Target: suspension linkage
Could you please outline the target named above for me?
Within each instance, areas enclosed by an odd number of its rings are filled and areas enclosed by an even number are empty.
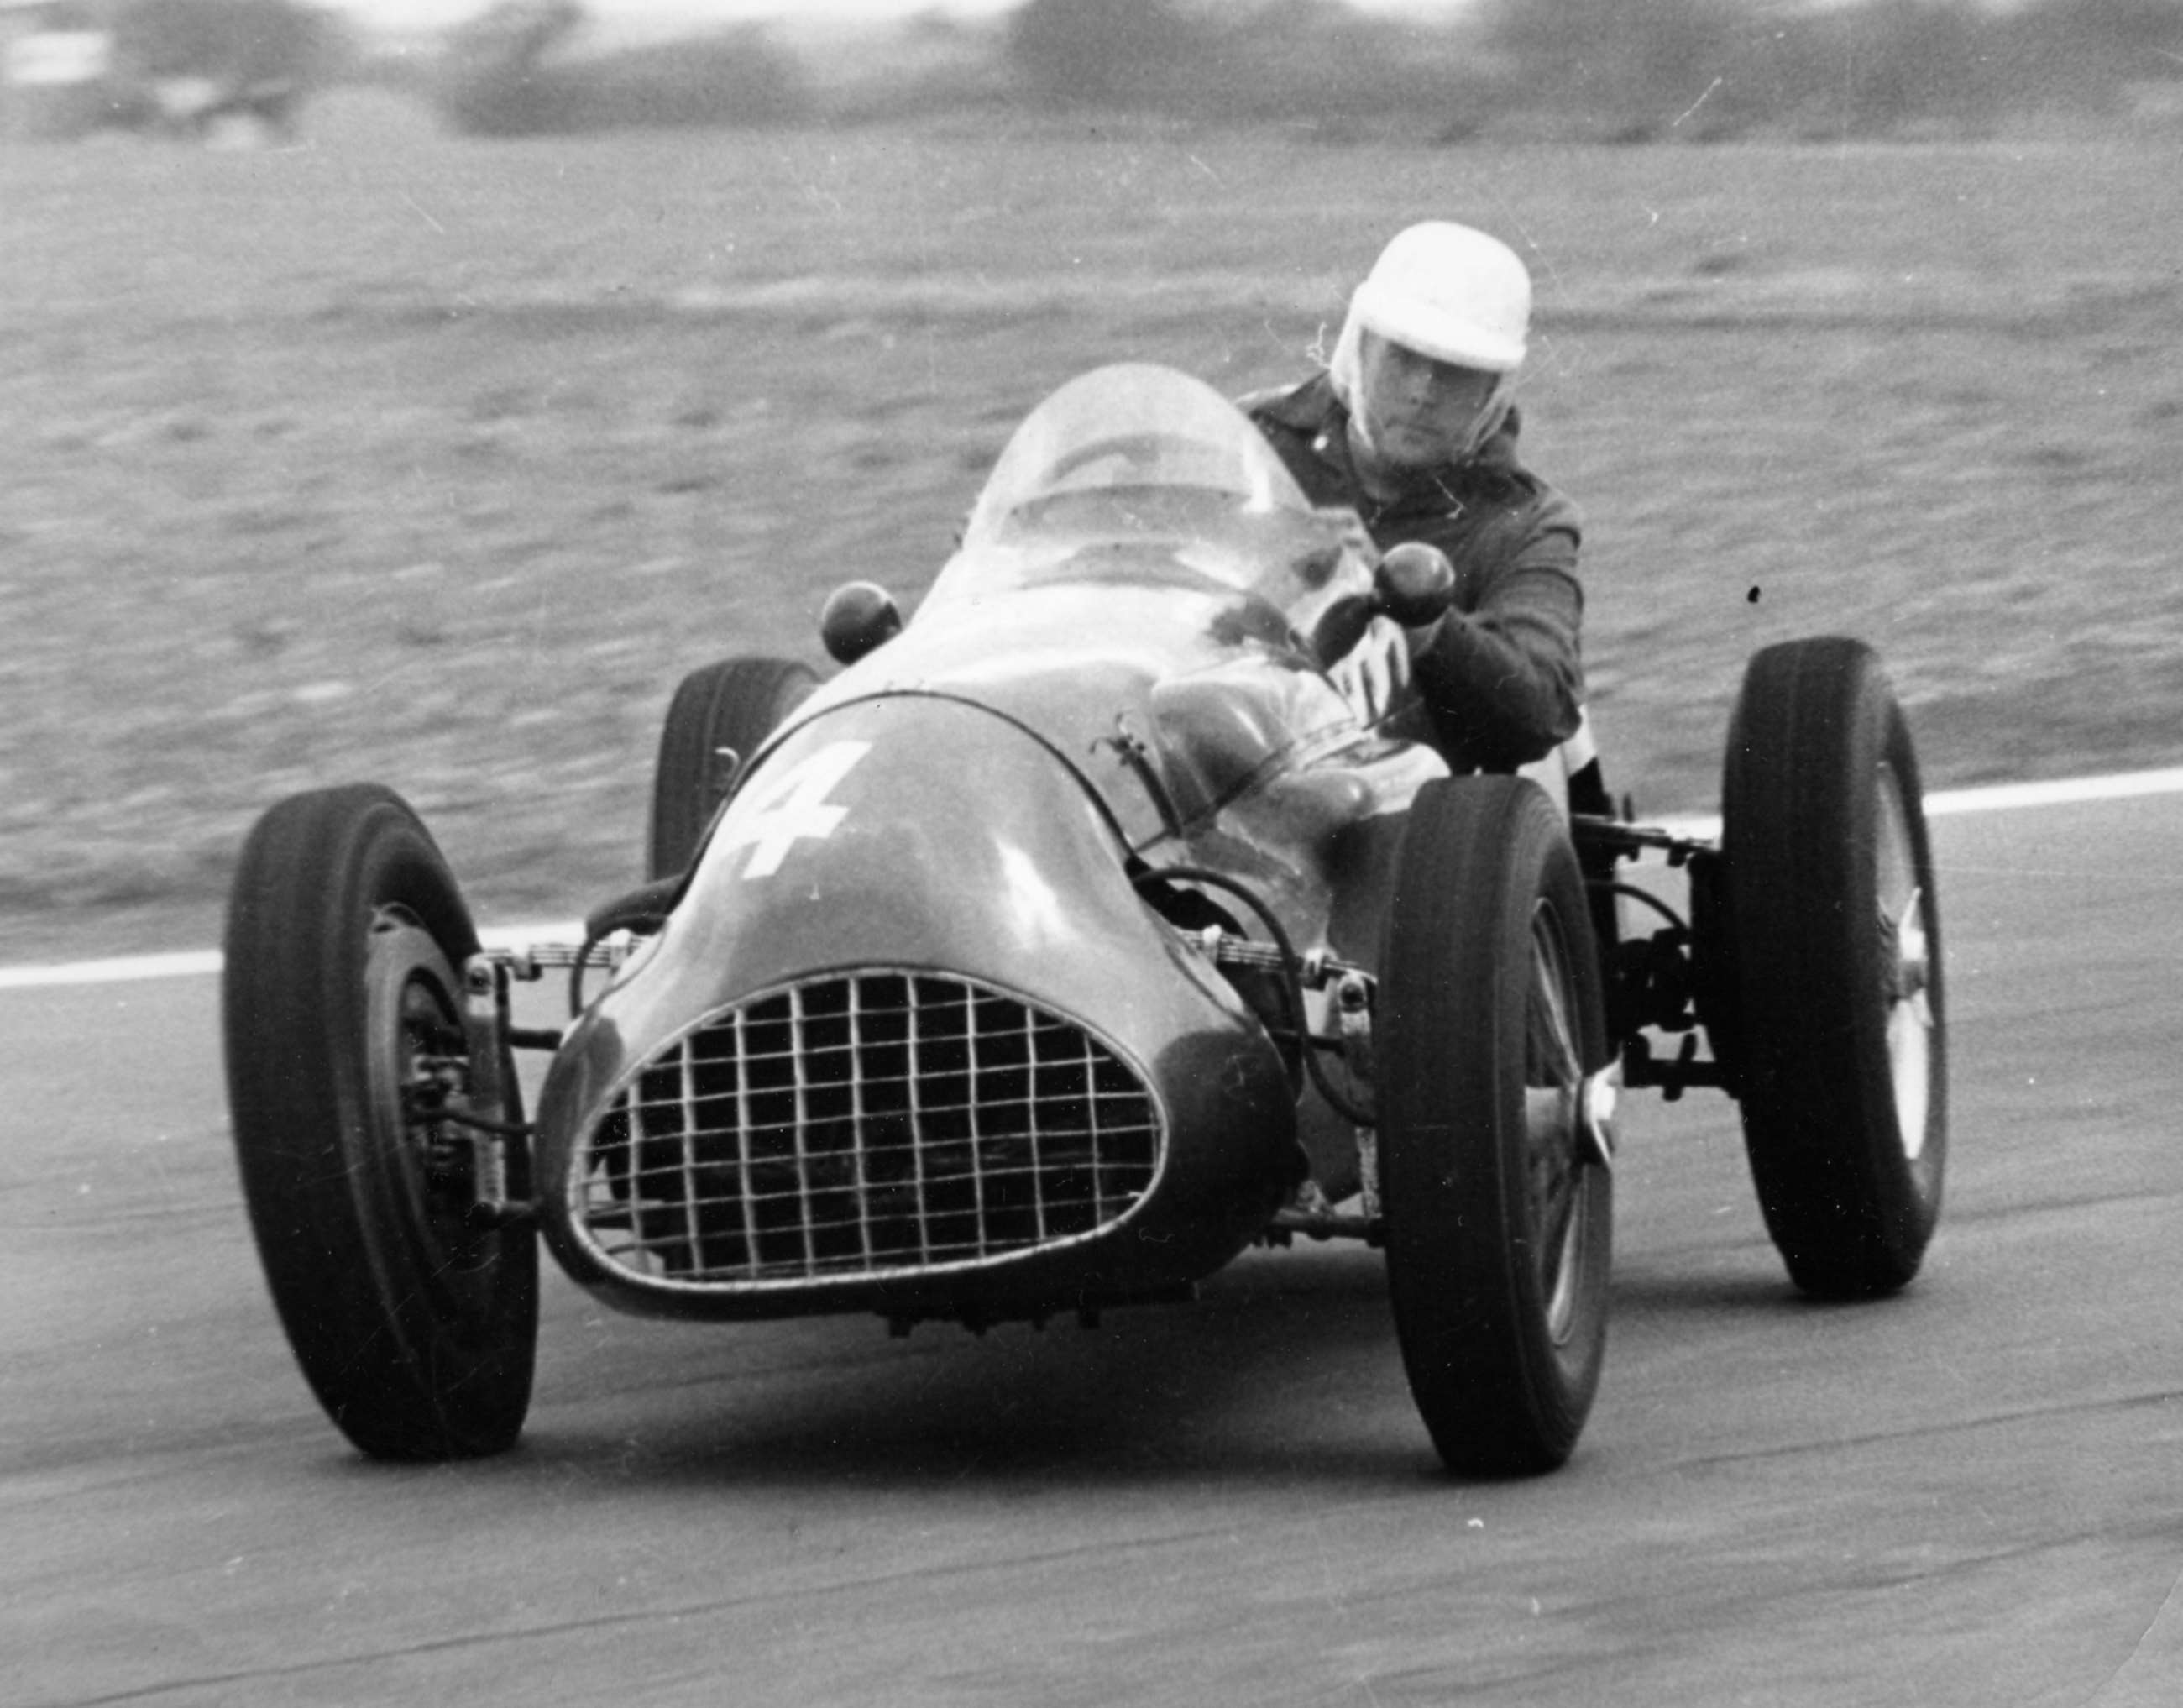
[[[530,1122],[507,1122],[443,1106],[437,1107],[422,1106],[413,1111],[419,1121],[442,1121],[496,1137],[528,1140],[537,1134],[536,1124]]]

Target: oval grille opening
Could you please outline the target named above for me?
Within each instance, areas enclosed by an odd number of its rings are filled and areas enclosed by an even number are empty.
[[[726,1285],[867,1277],[967,1265],[1086,1237],[1121,1217],[1151,1186],[1162,1151],[1162,1122],[1150,1092],[1111,1049],[1070,1021],[961,977],[869,971],[819,980],[764,995],[714,1016],[648,1061],[609,1104],[577,1155],[576,1219],[605,1258],[636,1273],[686,1283]]]

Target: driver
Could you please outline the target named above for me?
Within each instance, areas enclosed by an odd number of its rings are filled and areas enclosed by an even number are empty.
[[[1519,463],[1512,381],[1525,354],[1531,285],[1522,260],[1498,239],[1458,224],[1430,221],[1405,229],[1390,242],[1353,297],[1328,369],[1291,387],[1249,395],[1240,401],[1315,505],[1353,507],[1380,549],[1422,541],[1445,551],[1456,570],[1456,606],[1443,619],[1395,645],[1391,624],[1375,624],[1389,644],[1379,654],[1367,637],[1365,673],[1414,678],[1441,747],[1454,767],[1505,771],[1542,757],[1580,730],[1582,682],[1578,638],[1583,598],[1575,574],[1581,524],[1575,505]],[[1370,683],[1371,711],[1383,711],[1391,683]]]

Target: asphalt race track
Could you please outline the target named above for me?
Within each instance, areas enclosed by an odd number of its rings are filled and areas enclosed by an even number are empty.
[[[922,1330],[903,1342],[865,1319],[707,1330],[605,1315],[552,1272],[536,1403],[524,1446],[500,1461],[397,1471],[360,1461],[319,1414],[289,1360],[250,1249],[223,1126],[214,981],[203,976],[0,990],[0,1704],[533,1704],[690,1705],[1489,1704],[2172,1707],[2183,1700],[2183,1134],[2182,797],[2158,795],[1937,820],[1952,1015],[1953,1114],[1949,1209],[1925,1276],[1900,1299],[1848,1309],[1800,1304],[1764,1239],[1726,1101],[1634,1099],[1621,1169],[1614,1331],[1603,1396],[1575,1463],[1537,1483],[1466,1486],[1438,1475],[1403,1387],[1374,1255],[1337,1246],[1246,1258],[1189,1306],[1111,1313],[1101,1329]]]

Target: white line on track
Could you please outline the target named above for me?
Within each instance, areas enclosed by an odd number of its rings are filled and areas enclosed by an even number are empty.
[[[203,949],[88,960],[77,963],[0,967],[0,991],[61,986],[83,986],[218,974],[224,962],[219,950]],[[486,947],[521,948],[532,943],[579,942],[583,935],[582,923],[573,921],[480,929],[479,935]]]
[[[1924,809],[1928,818],[2129,798],[2183,793],[2183,767],[2093,777],[1991,786],[1930,793],[1924,798]],[[1722,827],[1718,815],[1671,815],[1657,821],[1678,834],[1702,839],[1717,837]]]
[[[1924,802],[1929,817],[1999,811],[2183,793],[2183,767],[2070,780],[2002,785],[1932,793]],[[0,967],[0,990],[97,985],[216,974],[223,964],[219,951],[205,949],[58,964]],[[519,947],[532,943],[572,942],[580,937],[581,926],[573,921],[486,929],[480,936],[487,946]],[[1718,819],[1680,817],[1664,821],[1684,835],[1703,836],[1718,833]]]
[[[2149,795],[2183,793],[2183,768],[2173,768],[2091,778],[2004,785],[1929,794],[1924,801],[1928,816],[2129,798]]]

